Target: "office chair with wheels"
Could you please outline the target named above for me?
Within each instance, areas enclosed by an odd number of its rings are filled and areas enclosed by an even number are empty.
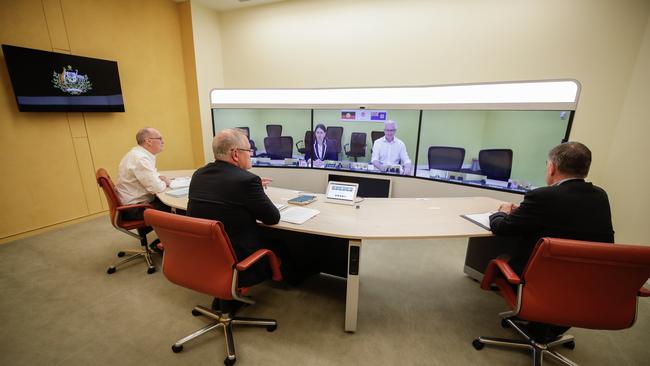
[[[265,151],[265,156],[266,156],[274,160],[289,158],[293,158],[293,137],[289,136],[281,136],[279,137],[268,137],[264,138]]]
[[[552,349],[560,345],[570,349],[575,347],[574,337],[569,335],[559,335],[551,339],[535,339],[526,323],[532,322],[563,327],[577,327],[593,329],[614,330],[629,328],[635,323],[638,296],[650,296],[650,291],[642,287],[650,275],[650,247],[642,246],[591,242],[549,238],[542,238],[537,244],[521,276],[517,275],[503,259],[494,259],[489,264],[481,284],[482,289],[489,290],[492,284],[496,285],[511,310],[501,313],[503,327],[512,327],[524,340],[510,340],[497,338],[479,337],[473,341],[473,347],[480,351],[485,344],[530,349],[533,354],[533,365],[542,365],[543,357],[547,356],[564,365],[576,364]]]
[[[338,161],[338,156],[341,152],[342,150],[342,143],[343,127],[339,126],[328,126],[326,132],[326,139],[336,142],[335,143],[334,151],[337,153],[337,159]]]
[[[509,181],[511,174],[513,156],[513,151],[510,149],[484,149],[479,152],[478,160],[482,175],[485,175],[489,179],[504,181]]]
[[[434,146],[430,146],[428,150],[428,161],[429,169],[436,169],[448,171],[459,171],[461,170],[465,155],[465,149],[458,147]]]
[[[366,143],[366,133],[362,132],[353,132],[350,139],[350,143],[345,145],[344,148],[346,156],[353,158],[356,163],[358,157],[365,157],[366,153],[365,152],[367,144]]]
[[[251,146],[251,150],[253,150],[252,156],[255,157],[257,156],[257,148],[254,141],[250,138],[250,131],[249,127],[237,127],[237,129],[243,130],[246,136],[249,140],[250,146]]]
[[[144,220],[123,220],[122,215],[126,210],[142,208],[153,208],[148,204],[122,205],[119,198],[116,193],[114,185],[110,177],[105,169],[101,168],[96,171],[96,179],[98,184],[102,189],[106,197],[109,208],[111,224],[118,230],[139,240],[142,248],[139,250],[122,250],[118,252],[117,257],[129,256],[125,259],[110,266],[107,270],[108,275],[114,273],[120,265],[127,263],[140,258],[146,261],[148,274],[154,273],[156,269],[151,258],[152,253],[148,246],[146,235],[152,229],[145,224]],[[137,234],[132,231],[136,230]]]
[[[267,133],[267,137],[280,137],[282,134],[283,125],[271,124],[267,124],[266,127]]]
[[[235,300],[248,304],[256,303],[244,294],[248,289],[238,286],[238,274],[248,269],[261,260],[268,260],[271,266],[273,281],[282,281],[279,261],[274,253],[267,249],[260,249],[242,260],[238,260],[221,222],[172,214],[148,209],[145,213],[145,221],[154,229],[164,246],[163,272],[168,280],[180,286],[224,300]],[[234,312],[223,313],[201,306],[197,306],[191,311],[194,316],[204,315],[214,321],[174,343],[171,350],[176,353],[181,352],[185,343],[213,329],[222,328],[225,336],[227,356],[224,361],[224,365],[233,365],[236,361],[233,333],[233,325],[263,326],[269,331],[274,331],[277,327],[277,321],[270,319],[260,319],[237,317]]]
[[[299,141],[295,144],[297,151],[301,154],[305,154],[308,150],[312,148],[313,142],[313,132],[309,130],[307,130],[304,135],[304,139]]]

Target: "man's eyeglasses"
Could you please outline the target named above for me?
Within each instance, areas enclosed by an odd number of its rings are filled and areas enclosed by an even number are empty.
[[[394,132],[397,130],[395,129],[384,129],[384,132]]]
[[[252,153],[255,151],[252,149],[236,148],[234,150],[243,151],[250,152],[248,153]]]
[[[154,139],[162,141],[164,139],[161,137],[149,137],[149,139]]]

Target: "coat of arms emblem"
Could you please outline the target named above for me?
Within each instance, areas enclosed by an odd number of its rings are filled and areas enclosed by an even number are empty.
[[[87,75],[80,75],[77,69],[72,70],[72,66],[68,65],[67,67],[63,67],[61,73],[53,72],[52,82],[55,88],[72,95],[78,95],[86,92],[92,89],[92,84]]]

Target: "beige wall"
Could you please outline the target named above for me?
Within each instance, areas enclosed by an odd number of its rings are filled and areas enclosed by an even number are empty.
[[[134,132],[146,125],[158,127],[165,137],[166,147],[158,159],[159,169],[178,169],[193,165],[193,148],[190,142],[190,122],[183,64],[178,5],[168,0],[114,1],[52,0],[0,0],[0,43],[113,60],[118,62],[126,113],[27,113],[18,111],[4,61],[0,61],[0,165],[1,174],[0,187],[0,241],[10,240],[13,235],[88,216],[107,209],[94,180],[94,171],[103,166],[115,177],[120,158],[135,143]]]
[[[196,59],[196,67],[198,78],[198,96],[201,115],[201,126],[203,133],[203,154],[205,162],[213,161],[214,157],[211,148],[211,143],[213,134],[212,121],[212,116],[210,104],[210,91],[215,88],[224,88],[224,76],[222,62],[221,27],[218,13],[195,2],[191,2],[192,22]]]
[[[647,192],[648,167],[642,164],[624,173],[608,156],[621,158],[631,154],[642,159],[648,155],[639,147],[631,150],[626,141],[631,137],[643,138],[648,135],[647,84],[632,80],[647,75],[647,57],[641,60],[637,58],[642,42],[646,50],[648,41],[643,38],[647,28],[650,4],[647,0],[547,0],[527,1],[505,0],[481,1],[461,0],[402,1],[380,0],[312,0],[308,1],[291,1],[222,13],[219,19],[225,86],[229,88],[373,86],[420,85],[511,80],[574,78],[582,82],[582,92],[570,138],[586,143],[594,152],[591,180],[608,190],[612,199],[618,240],[650,243],[650,228],[632,219],[648,217],[641,205],[626,207],[625,200],[634,200],[634,192]]]
[[[649,16],[644,37],[636,61],[618,122],[615,126],[611,148],[609,152],[606,170],[603,176],[603,184],[607,186],[611,201],[614,218],[614,225],[617,233],[616,237],[619,242],[634,243],[650,243],[650,216],[648,212],[650,208],[650,145],[648,139],[650,132],[650,19]]]

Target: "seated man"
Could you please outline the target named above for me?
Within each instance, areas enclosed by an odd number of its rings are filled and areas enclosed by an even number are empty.
[[[513,255],[509,263],[515,272],[521,274],[538,240],[543,237],[548,237],[614,243],[614,238],[609,201],[606,192],[602,189],[584,180],[589,171],[591,160],[591,152],[586,146],[578,142],[567,142],[554,147],[549,153],[547,162],[546,177],[547,187],[542,187],[528,192],[519,206],[512,204],[501,205],[498,212],[490,216],[490,228],[495,235],[511,235],[520,237],[521,251]],[[561,334],[568,328],[558,327],[545,328],[535,332],[547,340]]]
[[[170,208],[164,204],[156,197],[156,193],[162,192],[171,184],[169,179],[159,174],[156,168],[156,155],[163,151],[164,141],[159,131],[153,128],[143,128],[136,133],[137,146],[133,147],[123,158],[119,164],[116,188],[117,194],[123,205],[148,203],[160,210],[169,212]],[[124,212],[123,218],[127,220],[142,220],[144,209],[134,209]]]
[[[214,138],[212,144],[215,161],[207,164],[195,172],[190,183],[187,215],[222,222],[238,259],[245,258],[260,248],[269,248],[268,243],[262,239],[256,220],[268,225],[278,224],[281,214],[265,193],[263,188],[270,182],[248,171],[251,167],[251,151],[249,139],[239,129],[227,129],[218,133]],[[270,277],[270,267],[266,261],[260,261],[239,276],[239,284],[245,287],[259,283]],[[227,312],[234,311],[240,303],[236,301],[225,301],[216,299],[212,307]]]
[[[375,168],[383,172],[388,171],[392,166],[401,165],[402,167],[402,174],[406,175],[410,175],[411,173],[412,164],[407,152],[405,144],[395,136],[397,130],[396,121],[389,120],[384,123],[384,136],[376,140],[373,145],[371,162]]]

